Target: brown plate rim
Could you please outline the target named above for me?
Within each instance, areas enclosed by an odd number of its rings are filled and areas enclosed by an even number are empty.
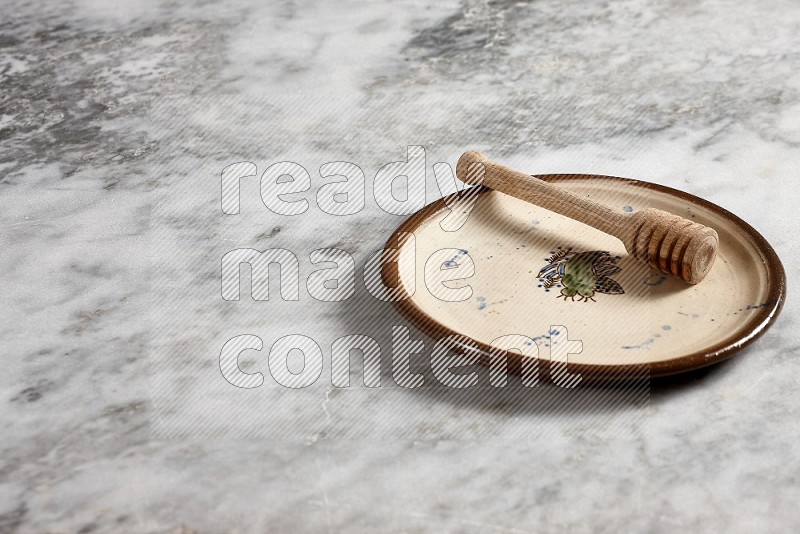
[[[769,279],[767,306],[760,307],[750,317],[746,325],[722,341],[704,349],[668,360],[643,364],[610,365],[594,364],[568,364],[569,371],[580,374],[589,381],[609,381],[648,377],[654,378],[692,371],[727,359],[749,345],[764,333],[779,315],[785,302],[786,286],[785,270],[777,254],[767,240],[749,224],[731,212],[711,202],[686,192],[659,184],[621,177],[591,174],[541,174],[534,177],[550,182],[578,180],[597,180],[616,181],[668,194],[699,205],[729,220],[738,228],[752,238],[757,248],[765,258]],[[397,270],[391,268],[392,262],[383,262],[381,269],[382,282],[388,287],[396,289],[394,304],[399,313],[417,328],[435,339],[440,339],[449,336],[459,336],[469,340],[469,344],[462,344],[463,350],[474,350],[475,345],[479,349],[482,363],[487,363],[493,348],[447,327],[418,307],[400,282]],[[427,205],[400,224],[386,242],[385,249],[399,248],[403,243],[402,234],[412,233],[430,216],[446,207],[446,201],[460,193],[455,193]],[[518,367],[520,355],[506,352],[512,370]],[[482,185],[479,196],[492,190]],[[548,361],[539,361],[547,365]]]

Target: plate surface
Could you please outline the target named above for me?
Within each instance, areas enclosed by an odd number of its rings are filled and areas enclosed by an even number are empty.
[[[720,234],[720,248],[713,268],[702,282],[693,286],[649,269],[628,255],[620,241],[593,228],[496,191],[482,189],[466,222],[457,231],[445,231],[440,223],[451,213],[446,198],[431,204],[404,222],[391,237],[386,248],[397,248],[396,263],[383,265],[384,283],[398,289],[398,310],[419,328],[438,339],[450,335],[463,335],[460,345],[479,349],[484,363],[502,335],[530,339],[538,351],[538,361],[548,363],[554,334],[583,342],[580,352],[568,354],[569,369],[600,379],[667,375],[703,367],[729,357],[759,336],[780,312],[785,295],[785,274],[779,258],[766,240],[745,222],[720,207],[692,195],[663,186],[621,178],[593,175],[542,175],[538,177],[627,213],[653,206],[711,226]],[[523,348],[507,353],[514,369],[531,354]]]

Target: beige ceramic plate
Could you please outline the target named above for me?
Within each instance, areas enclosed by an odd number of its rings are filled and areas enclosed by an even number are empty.
[[[785,296],[785,273],[776,253],[761,235],[738,217],[707,201],[667,187],[620,178],[591,175],[546,175],[538,177],[620,210],[631,211],[652,207],[663,209],[713,227],[720,235],[720,248],[714,267],[703,281],[694,287],[651,270],[629,257],[619,241],[588,226],[498,192],[483,189],[467,222],[457,231],[444,231],[440,223],[450,212],[443,199],[428,206],[403,223],[389,240],[388,247],[400,247],[396,263],[383,266],[384,282],[399,289],[398,309],[415,325],[437,338],[458,334],[486,358],[498,337],[512,335],[531,339],[538,349],[538,361],[548,363],[553,326],[564,326],[569,339],[582,341],[582,352],[568,355],[569,369],[599,379],[668,375],[694,369],[726,359],[759,336],[779,313]],[[471,259],[475,273],[467,278],[443,283],[449,289],[467,288],[460,294],[437,287],[450,268],[462,269],[466,277]],[[514,369],[527,357],[513,351],[508,353]]]

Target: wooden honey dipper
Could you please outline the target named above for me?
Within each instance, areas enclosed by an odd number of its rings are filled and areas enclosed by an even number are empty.
[[[714,262],[719,244],[718,233],[713,229],[662,210],[650,208],[632,213],[618,212],[602,204],[581,197],[557,186],[494,162],[477,152],[468,150],[459,159],[456,169],[457,176],[465,183],[474,184],[483,164],[483,185],[579,221],[620,239],[629,254],[654,268],[677,277],[690,284],[695,284],[701,281],[710,270]]]

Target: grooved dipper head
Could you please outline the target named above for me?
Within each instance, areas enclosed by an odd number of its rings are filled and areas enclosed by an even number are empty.
[[[719,238],[717,232],[711,228],[658,209],[650,208],[632,215],[630,233],[624,243],[630,254],[648,263],[654,268],[682,279],[689,284],[695,284],[701,281],[712,268],[719,245]]]

